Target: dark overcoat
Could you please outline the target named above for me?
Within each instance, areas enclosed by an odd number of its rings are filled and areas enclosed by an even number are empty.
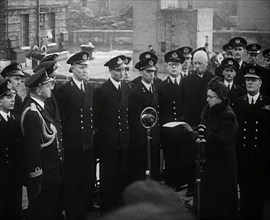
[[[187,76],[182,79],[181,84],[180,92],[181,106],[181,115],[182,119],[192,126],[197,126],[200,122],[200,118],[202,111],[202,110],[206,104],[207,92],[207,86],[208,82],[212,79],[214,75],[211,72],[205,71],[202,78],[200,77],[194,72]]]
[[[61,191],[63,182],[61,150],[58,143],[57,130],[53,120],[48,112],[44,109],[35,101],[31,98],[27,98],[27,100],[24,104],[24,110],[22,114],[23,148],[23,153],[26,176],[27,177],[26,181],[29,203],[27,215],[31,218],[40,219],[58,219],[61,213]]]
[[[243,218],[258,219],[262,219],[263,201],[265,196],[266,182],[267,175],[269,171],[269,148],[270,140],[269,136],[270,122],[270,100],[267,96],[260,95],[255,104],[253,105],[249,104],[247,96],[240,97],[234,104],[233,106],[239,125],[239,133],[237,141],[237,152],[238,168],[240,191],[240,201],[241,213]]]
[[[244,96],[246,92],[245,93],[245,89],[241,86],[237,85],[234,83],[233,83],[231,88],[229,92],[228,91],[228,95],[230,100],[231,106],[235,101],[235,100],[242,96]]]
[[[201,215],[202,219],[225,219],[229,220],[238,218],[237,178],[237,166],[235,150],[235,143],[237,135],[238,127],[235,115],[229,106],[222,103],[221,104],[217,104],[211,108],[207,105],[203,110],[201,123],[206,126],[205,134],[206,142],[204,147],[205,149],[205,162],[203,166],[203,169],[201,185]]]
[[[129,97],[129,111],[128,113],[130,129],[130,146],[129,171],[130,177],[132,181],[144,179],[147,165],[147,130],[142,125],[140,119],[141,114],[143,110],[147,107],[153,107],[158,112],[158,93],[155,87],[153,87],[153,93],[149,92],[142,82],[139,82],[131,91]],[[151,130],[151,172],[152,178],[157,179],[159,178],[160,170],[159,172],[160,148],[160,137],[159,126],[157,122],[156,124]]]
[[[127,181],[127,151],[129,147],[129,136],[128,113],[128,95],[131,85],[127,82],[121,84],[121,89],[119,92],[109,79],[94,91],[94,107],[95,111],[94,116],[94,122],[96,130],[95,148],[97,149],[100,160],[100,165],[101,201],[102,211],[105,212],[115,208],[120,205],[122,191],[126,187]]]
[[[84,82],[85,92],[80,90],[72,79],[56,91],[56,99],[59,107],[61,120],[63,139],[64,156],[65,192],[66,212],[67,216],[72,217],[79,216],[83,217],[89,213],[93,197],[94,184],[96,179],[94,154],[93,149],[94,142],[93,135],[94,137],[93,114],[93,93],[94,87],[86,82]]]
[[[243,87],[244,89],[245,87],[245,81],[244,74],[245,76],[244,69],[248,63],[244,61],[243,61],[241,66],[240,67],[236,72],[236,74],[234,78],[234,82],[235,84]]]
[[[21,150],[21,137],[20,120],[14,115],[12,114],[7,122],[0,114],[0,171],[1,175],[0,182],[0,196],[1,194],[0,203],[0,219],[17,219],[21,216],[22,193],[22,180],[21,157],[22,159]]]
[[[179,187],[183,184],[186,178],[184,170],[182,154],[182,150],[184,150],[182,141],[185,136],[184,131],[182,127],[170,128],[166,128],[162,127],[165,123],[175,121],[180,121],[181,117],[181,113],[180,90],[180,86],[175,84],[171,81],[170,77],[169,77],[159,84],[158,88],[159,104],[159,118],[161,134],[161,139],[162,147],[164,151],[165,163],[165,183],[170,186],[174,188]]]

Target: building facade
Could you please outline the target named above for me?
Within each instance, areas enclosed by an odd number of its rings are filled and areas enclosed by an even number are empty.
[[[211,51],[212,48],[213,34],[213,9],[208,8],[206,9],[179,8],[178,1],[159,1],[140,1],[140,4],[136,4],[137,0],[133,4],[133,59],[136,64],[140,53],[148,49],[148,45],[152,45],[159,59],[158,66],[160,72],[164,72],[164,62],[163,58],[165,53],[173,49],[176,49],[182,46],[191,46],[192,48],[203,47],[207,43]]]
[[[66,16],[68,4],[68,0],[19,0],[15,1],[9,0],[0,0],[0,60],[7,60],[16,61],[21,63],[25,62],[26,55],[34,48],[48,53],[53,52],[58,52],[67,49],[68,36],[66,24]]]

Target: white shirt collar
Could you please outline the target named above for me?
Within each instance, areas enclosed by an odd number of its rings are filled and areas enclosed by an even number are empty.
[[[240,69],[243,63],[243,60],[242,59],[239,63],[239,67]]]
[[[261,93],[258,93],[254,96],[252,96],[248,94],[247,95],[249,103],[250,105],[252,101],[252,99],[253,97],[254,103],[255,104],[260,94]]]
[[[31,98],[35,101],[44,109],[45,104],[44,103],[44,102],[35,98],[31,96]]]
[[[149,92],[151,87],[151,86],[152,85],[145,82],[143,80],[140,82],[142,82],[145,87],[146,87]]]
[[[6,121],[8,121],[8,117],[10,116],[10,112],[6,113],[4,111],[0,110],[0,113],[5,120]]]
[[[175,81],[175,79],[176,79],[178,86],[179,84],[181,79],[181,75],[179,75],[179,76],[175,78],[173,77],[169,75],[170,78],[173,84]]]
[[[187,76],[188,74],[188,69],[185,73],[182,69],[181,72],[181,73],[183,77]]]
[[[233,82],[228,82],[225,80],[224,79],[224,84],[227,88],[229,84],[230,86],[230,90],[232,88]]]
[[[74,82],[79,89],[81,90],[81,84],[83,85],[83,89],[84,87],[83,81],[80,81],[76,79],[73,77],[72,77]]]
[[[109,78],[117,90],[118,90],[120,84],[121,87],[121,82],[118,82],[111,77]]]

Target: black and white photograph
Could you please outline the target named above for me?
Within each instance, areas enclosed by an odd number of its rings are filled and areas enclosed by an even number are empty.
[[[0,0],[0,220],[270,220],[270,0]]]

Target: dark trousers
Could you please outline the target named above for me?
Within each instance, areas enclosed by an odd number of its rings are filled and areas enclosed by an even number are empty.
[[[87,219],[87,215],[89,214],[92,207],[93,194],[95,179],[94,175],[95,173],[95,166],[93,163],[93,154],[92,150],[78,151],[80,152],[74,151],[76,152],[65,150],[64,170],[65,180],[64,201],[67,220],[83,220]]]
[[[61,213],[62,209],[62,189],[63,189],[60,166],[58,169],[54,169],[48,172],[43,172],[44,179],[41,186],[39,193],[37,195],[37,190],[38,186],[33,184],[27,186],[27,193],[29,202],[26,217],[27,220],[58,220],[62,217]]]
[[[108,148],[102,150],[100,154],[100,186],[101,186],[100,190],[101,208],[102,214],[106,213],[120,207],[123,203],[122,202],[122,194],[124,189],[127,185],[128,182],[127,177],[127,149],[114,149]]]
[[[20,179],[18,179],[14,172],[8,172],[7,174],[6,170],[2,170],[0,169],[1,174],[0,183],[0,219],[11,220],[16,220],[20,218],[22,214],[22,184]],[[11,174],[12,176],[9,175]]]
[[[264,200],[266,192],[265,188],[264,183],[257,179],[253,179],[255,180],[250,180],[250,182],[242,183],[239,184],[240,188],[240,208],[241,220],[246,220],[251,219],[258,220],[262,220],[263,218]]]

